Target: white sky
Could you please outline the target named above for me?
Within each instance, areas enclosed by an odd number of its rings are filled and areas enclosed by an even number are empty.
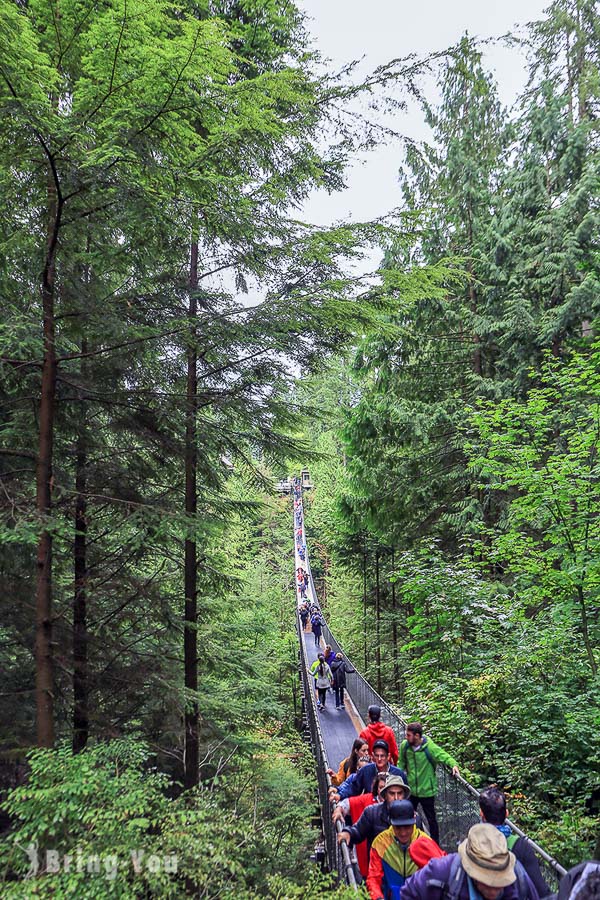
[[[365,56],[360,72],[366,72],[387,61],[413,53],[421,55],[444,49],[456,43],[467,30],[471,36],[485,37],[500,36],[520,25],[541,18],[549,0],[422,0],[366,0],[297,0],[309,17],[308,25],[317,49],[336,66]],[[324,225],[347,218],[359,221],[380,216],[401,203],[397,178],[402,149],[396,142],[374,150],[354,165],[349,173],[347,190],[329,197],[325,192],[315,193],[305,206],[304,215],[310,221]],[[495,72],[503,104],[511,104],[524,85],[524,61],[517,50],[498,47],[489,50],[484,59],[485,66]],[[420,110],[415,106],[393,121],[394,129],[415,139],[426,138],[426,130]]]

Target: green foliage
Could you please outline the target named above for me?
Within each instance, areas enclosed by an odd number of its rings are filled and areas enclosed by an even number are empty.
[[[538,831],[538,838],[550,854],[559,854],[565,867],[568,868],[590,858],[590,849],[597,846],[597,817],[585,816],[579,816],[571,810],[565,810],[559,818],[549,822]]]
[[[351,367],[336,359],[330,371],[353,385],[342,409],[336,408],[336,384],[307,385],[332,408],[330,435],[312,427],[313,447],[329,452],[329,460],[312,464],[316,485],[306,524],[322,561],[328,607],[335,632],[353,659],[388,701],[395,701],[405,717],[422,719],[432,735],[455,754],[476,784],[497,782],[508,790],[516,819],[567,865],[592,854],[598,814],[599,745],[598,690],[599,602],[598,465],[599,405],[597,204],[599,180],[598,110],[598,10],[586,0],[558,0],[530,30],[530,81],[524,98],[504,117],[492,78],[483,70],[479,46],[466,36],[448,57],[439,77],[440,103],[424,107],[433,135],[430,143],[407,150],[400,173],[408,209],[424,208],[421,230],[412,243],[388,247],[386,264],[402,270],[451,262],[444,281],[397,306],[383,329],[360,339]]]
[[[286,394],[294,364],[307,373],[320,367],[323,356],[369,328],[390,305],[400,288],[386,277],[362,286],[348,268],[374,246],[389,245],[414,228],[414,217],[394,215],[383,221],[319,227],[300,221],[297,207],[313,188],[338,189],[345,165],[364,140],[355,125],[340,126],[330,148],[321,139],[329,121],[338,117],[346,95],[368,90],[373,100],[377,82],[397,79],[390,69],[363,86],[322,71],[309,47],[302,12],[290,2],[178,4],[154,0],[102,4],[65,0],[56,19],[52,5],[36,2],[20,6],[1,0],[0,49],[2,55],[0,149],[1,210],[0,429],[2,617],[10,650],[0,649],[0,664],[8,679],[0,743],[12,747],[30,744],[32,707],[34,674],[31,604],[35,589],[32,555],[41,532],[52,535],[52,617],[57,734],[68,734],[73,707],[73,601],[85,593],[85,678],[92,734],[112,735],[133,718],[171,753],[179,744],[181,711],[195,701],[181,690],[180,653],[184,542],[194,540],[198,551],[199,640],[203,667],[202,713],[207,722],[230,701],[235,722],[263,713],[268,701],[258,687],[261,661],[246,655],[242,661],[211,645],[218,627],[233,644],[247,642],[252,617],[230,601],[228,621],[218,610],[239,580],[246,552],[236,532],[241,516],[252,518],[271,467],[300,451]],[[45,353],[40,272],[53,271],[53,342],[57,357],[53,426],[52,507],[41,516],[36,504],[36,466],[40,444],[41,362]],[[197,516],[184,514],[183,490],[186,426],[187,352],[197,355]],[[190,241],[199,244],[198,288],[190,287]],[[78,538],[81,575],[74,579],[74,548]],[[198,304],[195,323],[189,321],[190,294]],[[244,686],[239,692],[224,684],[223,674]],[[240,296],[250,285],[257,302]],[[49,247],[57,254],[48,266]]]
[[[160,721],[161,742],[151,748],[136,736],[92,744],[75,757],[65,745],[53,751],[33,751],[30,757],[31,772],[26,785],[10,793],[6,806],[15,822],[4,844],[0,867],[3,896],[155,897],[185,897],[193,889],[208,897],[234,896],[252,899],[269,896],[317,896],[324,883],[308,861],[316,836],[309,823],[315,808],[313,756],[291,727],[298,701],[294,620],[290,605],[289,512],[286,502],[268,502],[228,528],[228,560],[238,559],[236,583],[205,607],[199,627],[200,651],[205,658],[200,698],[202,788],[185,794],[164,771],[180,753],[179,746],[165,754],[169,723],[165,718],[164,684],[157,677],[157,697],[147,699],[140,718],[146,727]],[[40,871],[35,879],[22,880],[29,864],[23,849],[35,842],[45,865],[47,848],[59,853],[60,871]],[[180,692],[170,694],[170,720],[183,711],[183,698]],[[71,871],[64,871],[64,854],[74,855]],[[101,871],[87,872],[87,861],[93,869],[98,856]]]
[[[344,896],[305,865],[312,798],[306,754],[284,725],[299,705],[289,598],[289,517],[283,503],[264,501],[271,474],[311,450],[315,492],[307,506],[315,572],[343,643],[383,693],[419,719],[479,777],[509,785],[534,833],[567,796],[572,807],[548,842],[557,854],[583,853],[597,809],[598,747],[598,347],[598,15],[591,0],[558,0],[532,29],[529,91],[507,123],[477,44],[466,35],[447,57],[439,76],[440,104],[423,104],[433,140],[407,149],[401,173],[406,209],[379,221],[318,228],[299,220],[297,208],[313,188],[339,189],[347,162],[375,139],[370,123],[345,124],[343,105],[362,92],[415,79],[415,61],[383,68],[357,86],[350,66],[337,76],[322,72],[297,5],[282,0],[173,4],[165,0],[61,1],[58,17],[52,3],[0,1],[0,296],[1,642],[3,749],[30,745],[33,724],[32,553],[41,532],[52,535],[52,645],[58,734],[70,734],[76,678],[83,670],[90,714],[91,747],[75,758],[64,748],[31,756],[31,779],[8,799],[16,840],[72,852],[109,854],[114,846],[182,857],[178,873],[120,867],[114,878],[66,870],[20,882],[27,860],[14,844],[1,851],[8,896],[183,896],[191,888],[206,897]],[[182,573],[186,540],[197,550],[198,651],[201,684],[197,694],[181,687]],[[40,446],[41,365],[51,346],[57,353],[50,508],[35,501]],[[182,764],[182,720],[198,704],[203,789],[175,797]],[[191,447],[189,418],[196,424],[197,514],[183,511],[183,469]],[[379,278],[362,279],[349,271],[375,246],[386,256]],[[197,357],[195,416],[189,417],[187,360]],[[83,592],[86,617],[82,637],[73,619]],[[190,243],[199,248],[198,285],[192,273]],[[83,636],[85,664],[72,651]],[[306,380],[290,389],[292,367]],[[230,289],[213,281],[225,271]]]
[[[598,503],[598,455],[600,435],[600,383],[598,377],[599,349],[597,343],[588,353],[578,354],[560,363],[550,357],[540,375],[544,386],[531,390],[526,401],[509,401],[484,408],[473,417],[479,433],[480,455],[474,459],[474,466],[495,483],[495,489],[509,492],[510,500],[505,527],[492,537],[488,558],[511,568],[519,594],[533,603],[549,606],[556,620],[577,619],[592,673],[597,674],[598,666],[594,650],[600,636],[589,621],[588,605],[597,603],[600,574],[597,552],[600,535],[593,511]]]
[[[132,739],[112,741],[73,756],[69,748],[33,752],[30,758],[31,771],[27,786],[11,792],[5,806],[17,822],[3,848],[4,896],[13,898],[30,896],[99,897],[184,897],[191,884],[207,898],[232,895],[249,898],[270,896],[271,882],[300,891],[294,884],[311,838],[305,823],[311,810],[309,785],[291,765],[290,742],[272,739],[254,757],[239,755],[230,773],[192,793],[174,799],[167,797],[168,778],[148,766],[148,747]],[[25,850],[35,847],[40,868],[36,874],[17,883],[6,878],[25,875],[29,863]]]

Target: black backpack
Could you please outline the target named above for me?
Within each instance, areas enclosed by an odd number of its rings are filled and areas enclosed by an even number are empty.
[[[402,742],[400,751],[401,753],[404,765],[404,769],[408,772],[408,743],[406,739]],[[428,761],[433,768],[436,769],[436,764],[427,746],[427,738],[424,737],[421,747]]]
[[[457,852],[453,857],[448,880],[447,882],[442,882],[435,879],[427,879],[427,885],[441,888],[443,900],[458,900],[462,889],[466,873],[462,866],[460,857]],[[515,863],[515,871],[517,882],[519,900],[526,900],[530,895],[529,882],[526,875],[525,870],[521,863],[517,860]]]

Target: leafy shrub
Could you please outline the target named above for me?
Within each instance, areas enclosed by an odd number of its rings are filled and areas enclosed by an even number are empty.
[[[191,892],[204,898],[278,896],[295,896],[312,874],[308,859],[312,833],[306,824],[314,807],[312,785],[291,764],[289,741],[271,736],[263,752],[253,757],[240,756],[224,775],[196,791],[183,793],[174,801],[167,796],[168,777],[148,767],[149,751],[139,740],[123,739],[97,745],[74,757],[66,746],[53,750],[34,750],[30,756],[31,773],[28,784],[11,792],[5,805],[16,824],[0,852],[3,898],[58,897],[94,898],[182,897]],[[30,868],[33,859],[39,867]]]

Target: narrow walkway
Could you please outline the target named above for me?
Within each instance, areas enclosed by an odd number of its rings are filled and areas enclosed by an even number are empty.
[[[328,760],[330,767],[336,771],[341,761],[349,755],[353,742],[358,733],[352,720],[347,710],[336,710],[335,705],[335,696],[332,692],[328,692],[325,709],[320,713],[320,724]],[[305,631],[304,639],[308,657],[311,664],[317,657],[318,650],[315,644],[313,635],[311,631]]]
[[[335,697],[333,692],[328,692],[325,708],[320,714],[321,729],[329,766],[336,771],[341,761],[349,755],[353,742],[358,734],[355,722],[358,718],[358,714],[354,711],[354,721],[348,711],[335,709]],[[305,552],[305,561],[299,557],[299,545],[306,544],[302,498],[294,514],[295,550],[295,573],[300,566],[310,573],[310,566],[308,548]],[[304,631],[304,641],[310,666],[316,660],[319,649],[324,649],[324,643],[317,647],[311,630]],[[311,583],[308,587],[307,598],[309,602],[319,602],[313,592]],[[303,602],[297,589],[296,592],[298,606]],[[352,703],[347,697],[346,702]]]

